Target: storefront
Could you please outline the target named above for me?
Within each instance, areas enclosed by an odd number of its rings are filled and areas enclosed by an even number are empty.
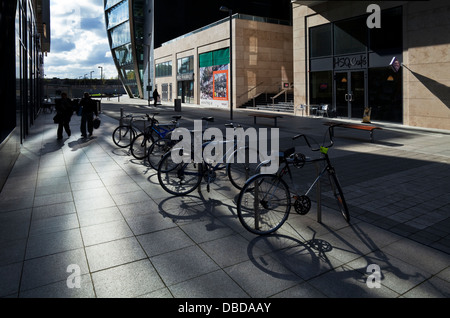
[[[331,106],[329,112],[336,116],[346,118],[362,118],[365,107],[372,108],[372,118],[380,120],[395,122],[402,122],[402,71],[396,72],[388,65],[395,56],[402,60],[402,7],[398,7],[382,11],[384,27],[380,29],[368,29],[367,24],[367,15],[360,16],[310,27],[309,32],[309,83],[310,105],[317,105],[327,104]]]
[[[397,123],[412,126],[441,129],[450,129],[450,101],[448,95],[450,64],[448,57],[450,52],[449,19],[450,4],[444,0],[416,1],[307,1],[293,1],[293,13],[294,81],[295,85],[294,100],[296,106],[307,105],[312,109],[321,105],[329,105],[329,113],[341,118],[361,119],[366,108],[371,108],[371,120]],[[395,69],[390,66],[395,57],[399,67]],[[372,25],[374,19],[378,19],[379,25]]]

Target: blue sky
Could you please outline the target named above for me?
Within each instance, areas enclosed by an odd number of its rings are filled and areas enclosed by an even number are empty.
[[[110,78],[117,77],[117,72],[112,59],[107,37],[105,26],[105,21],[103,7],[103,0],[50,0],[51,12],[51,49],[45,60],[45,70],[46,78],[76,78],[85,77],[90,78],[92,72],[92,78],[100,78],[101,70],[99,66],[103,66],[104,78]]]

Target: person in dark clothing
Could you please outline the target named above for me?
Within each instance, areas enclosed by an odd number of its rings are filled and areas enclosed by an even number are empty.
[[[97,118],[98,116],[98,112],[96,103],[90,97],[89,93],[84,93],[84,97],[81,100],[79,105],[82,109],[81,114],[81,123],[80,130],[83,138],[86,138],[86,133],[88,132],[91,138],[93,134],[93,129],[94,113]]]
[[[60,140],[63,138],[63,128],[69,137],[71,136],[70,121],[73,113],[73,109],[71,101],[67,96],[67,94],[63,92],[61,95],[61,99],[55,101],[55,107],[57,114],[61,117],[58,125],[57,134],[57,139]]]
[[[154,106],[158,106],[157,105],[159,94],[157,89],[156,88],[153,92]]]

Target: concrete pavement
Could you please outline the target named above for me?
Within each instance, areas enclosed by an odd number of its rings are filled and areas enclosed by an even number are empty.
[[[219,175],[209,194],[205,186],[186,197],[171,197],[159,186],[155,171],[112,143],[111,134],[119,122],[112,117],[111,110],[124,107],[136,114],[155,110],[146,106],[146,101],[102,101],[102,125],[89,140],[80,139],[79,117],[73,116],[71,138],[56,141],[56,127],[50,114],[41,114],[22,148],[20,156],[0,196],[0,296],[5,297],[86,297],[213,298],[376,297],[449,297],[450,290],[450,132],[429,130],[382,123],[383,130],[375,132],[375,144],[370,143],[367,131],[336,130],[335,145],[329,152],[342,183],[352,218],[349,226],[338,213],[323,184],[322,191],[322,223],[317,222],[317,203],[306,217],[292,213],[288,221],[274,236],[260,237],[247,232],[237,219],[235,203],[237,192],[225,177]],[[281,147],[289,147],[293,134],[306,133],[321,142],[326,128],[320,118],[284,116],[279,122]],[[183,105],[182,115],[186,127],[202,115],[214,116],[218,127],[229,120],[228,111]],[[254,120],[244,111],[235,111],[234,121],[250,127]],[[175,113],[171,105],[156,107],[161,118],[168,119]],[[261,120],[258,127],[270,128],[273,122]]]

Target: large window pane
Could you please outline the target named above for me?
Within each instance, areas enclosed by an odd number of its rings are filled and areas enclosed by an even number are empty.
[[[332,71],[324,71],[320,72],[312,72],[310,79],[310,103],[313,105],[327,104],[331,106],[332,104],[333,80]]]
[[[112,7],[121,1],[123,0],[106,0],[105,5],[105,10],[106,10]]]
[[[331,24],[328,24],[319,26],[310,29],[310,54],[311,58],[319,57],[323,57],[332,55],[332,39]]]
[[[357,18],[338,22],[335,23],[334,30],[334,46],[335,50],[334,54],[337,55],[365,52],[368,40],[368,35],[366,21],[366,17]]]
[[[384,120],[394,122],[402,122],[402,70],[396,73],[387,67],[375,68],[369,69],[369,105],[372,109],[372,118],[378,120]]]
[[[179,59],[178,58],[177,65],[178,67],[177,74],[183,74],[192,73],[194,70],[194,61],[193,56],[188,57]]]
[[[114,52],[116,59],[118,62],[120,66],[131,64],[133,63],[133,59],[132,52],[131,44],[127,44],[127,45],[122,46],[115,49]]]
[[[128,0],[127,0],[110,10],[107,14],[107,28],[109,29],[122,23],[128,20],[129,20]]]
[[[111,30],[110,30],[112,42],[112,47],[115,48],[131,42],[130,27],[128,22],[127,22],[123,24]]]

